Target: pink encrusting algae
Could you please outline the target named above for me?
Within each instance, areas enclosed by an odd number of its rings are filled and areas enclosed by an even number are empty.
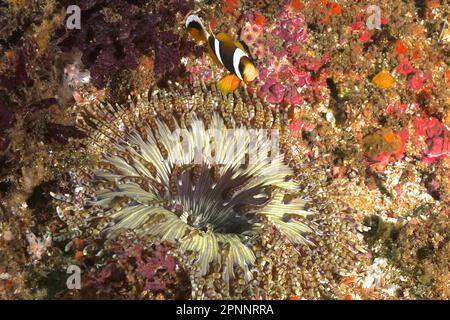
[[[426,163],[431,164],[435,162],[436,160],[441,159],[450,155],[450,130],[440,121],[433,117],[429,118],[417,117],[414,121],[416,143],[421,146],[421,148],[423,155],[423,159]]]

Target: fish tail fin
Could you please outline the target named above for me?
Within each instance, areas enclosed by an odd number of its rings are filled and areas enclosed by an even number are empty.
[[[240,84],[240,79],[234,74],[229,74],[221,79],[218,83],[217,87],[223,94],[227,94],[230,92],[232,92],[238,88]]]
[[[199,42],[206,42],[209,36],[209,34],[206,30],[200,18],[196,15],[191,15],[187,17],[186,22],[186,28],[193,38]]]

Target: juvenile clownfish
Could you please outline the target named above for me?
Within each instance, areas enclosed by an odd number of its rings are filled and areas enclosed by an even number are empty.
[[[225,94],[233,91],[237,89],[242,81],[248,83],[254,80],[258,74],[257,70],[252,60],[242,44],[238,41],[234,41],[230,36],[224,33],[218,33],[217,36],[212,33],[208,33],[200,19],[197,15],[190,15],[186,20],[186,28],[193,38],[200,42],[205,42],[207,46],[208,52],[214,62],[231,73],[222,78],[218,83],[219,90]]]

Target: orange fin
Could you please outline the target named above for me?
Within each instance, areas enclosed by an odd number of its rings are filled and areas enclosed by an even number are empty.
[[[225,33],[221,32],[217,34],[216,37],[219,41],[221,41],[225,43],[234,43],[234,42],[233,38],[229,35]]]
[[[221,79],[218,83],[217,87],[223,94],[227,94],[235,90],[239,87],[240,83],[240,79],[234,74],[229,74]]]

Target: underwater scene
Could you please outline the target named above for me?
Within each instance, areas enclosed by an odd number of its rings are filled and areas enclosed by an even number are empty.
[[[0,0],[0,300],[79,300],[83,299],[168,300],[448,300],[450,295],[450,3],[445,0],[385,0],[381,1],[319,0]]]

